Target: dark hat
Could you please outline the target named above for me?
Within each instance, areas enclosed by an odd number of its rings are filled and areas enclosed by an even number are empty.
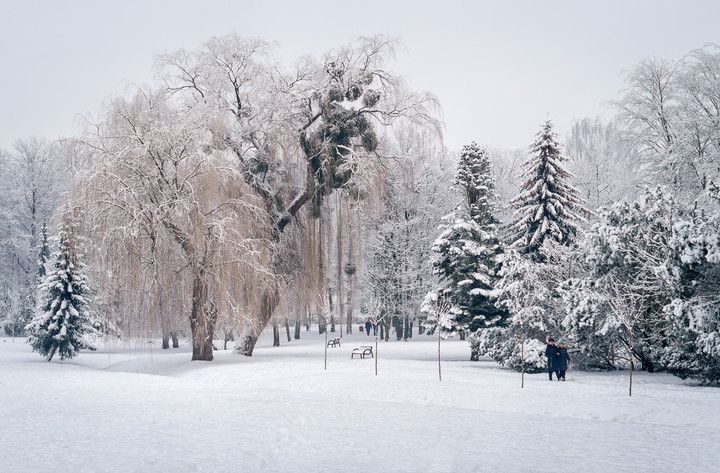
[[[548,342],[554,342],[554,339],[553,338],[549,338]]]

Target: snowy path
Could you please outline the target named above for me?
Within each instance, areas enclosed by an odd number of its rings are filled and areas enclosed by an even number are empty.
[[[606,471],[621,472],[714,472],[720,462],[720,389],[690,386],[666,375],[638,374],[633,398],[627,398],[627,373],[575,374],[575,382],[548,382],[543,374],[526,377],[526,390],[519,389],[519,376],[488,362],[467,363],[467,346],[461,342],[445,342],[443,363],[443,382],[437,382],[436,345],[425,339],[408,343],[394,342],[380,346],[380,375],[375,377],[373,360],[349,360],[352,345],[350,335],[340,348],[329,351],[328,371],[323,370],[322,347],[308,339],[276,349],[259,348],[252,359],[221,351],[213,363],[190,363],[188,351],[83,353],[76,360],[49,364],[21,343],[0,342],[0,472],[141,472],[150,471],[217,472],[221,471],[314,472],[474,472]],[[355,335],[356,345],[368,341]]]

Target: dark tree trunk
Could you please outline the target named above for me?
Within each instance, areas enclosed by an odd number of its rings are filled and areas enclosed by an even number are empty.
[[[287,340],[289,342],[293,341],[292,340],[290,332],[289,322],[286,316],[285,318],[285,325]]]
[[[162,343],[162,349],[169,349],[170,343],[169,345],[170,335],[169,326],[167,317],[164,313],[161,317],[161,321]]]
[[[214,308],[208,307],[208,288],[206,279],[203,270],[199,270],[193,279],[193,290],[192,305],[190,319],[193,349],[192,361],[213,361],[213,341],[214,327],[217,316],[217,312]]]
[[[294,335],[294,339],[298,340],[299,338],[300,340],[301,325],[301,321],[298,319],[297,318],[295,322]]]
[[[273,346],[275,347],[279,347],[280,345],[280,338],[279,327],[277,321],[273,321],[272,325],[273,329]]]
[[[172,346],[172,348],[179,348],[179,344],[178,337],[176,332],[171,332]]]
[[[403,319],[403,339],[407,341],[410,338],[412,338],[412,321],[411,321],[409,316],[405,316]]]

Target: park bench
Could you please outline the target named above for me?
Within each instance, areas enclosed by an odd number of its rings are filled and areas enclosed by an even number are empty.
[[[340,338],[335,338],[331,340],[328,340],[327,345],[329,347],[341,346],[340,343]]]
[[[374,357],[373,351],[373,347],[371,346],[360,346],[362,347],[354,348],[352,353],[351,354],[351,360],[356,355],[360,357],[360,358],[364,358],[369,355],[370,357]]]

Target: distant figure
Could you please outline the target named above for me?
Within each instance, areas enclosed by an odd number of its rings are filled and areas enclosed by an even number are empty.
[[[549,338],[548,343],[546,347],[545,354],[547,358],[548,369],[549,379],[551,382],[553,379],[553,372],[555,372],[558,379],[560,379],[558,371],[559,359],[560,353],[555,345],[553,338]]]
[[[372,324],[369,319],[365,322],[365,329],[366,333],[369,337],[370,334],[370,331]]]
[[[565,374],[568,367],[568,362],[571,362],[571,360],[563,342],[559,342],[558,347],[558,361],[557,370],[558,378],[565,382]]]

